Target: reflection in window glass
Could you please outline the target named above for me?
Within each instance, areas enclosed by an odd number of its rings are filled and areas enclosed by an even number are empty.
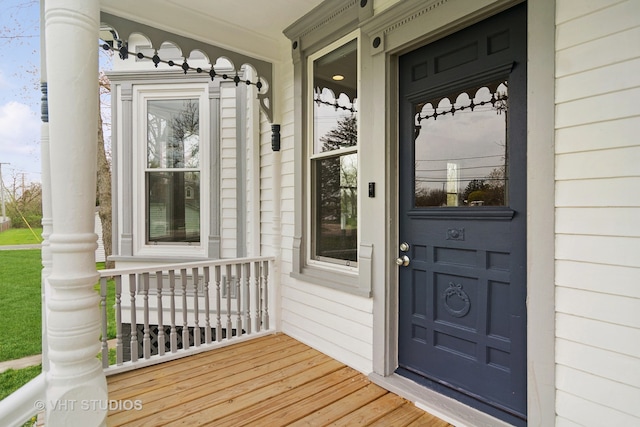
[[[339,263],[353,266],[357,265],[357,239],[358,233],[357,198],[357,40],[353,40],[317,59],[313,63],[313,143],[311,156],[312,186],[312,257],[319,260]]]
[[[345,260],[353,262],[357,262],[357,154],[348,154],[348,155],[324,158],[315,162],[319,189],[316,195],[318,199],[316,205],[316,253],[317,257]]]
[[[199,109],[198,100],[194,99],[188,100],[158,100],[148,101],[147,121],[147,168],[199,168]]]
[[[147,208],[148,216],[148,242],[200,242],[200,172],[147,172],[146,177],[148,204]]]
[[[507,136],[508,110],[507,82],[502,80],[415,105],[414,125],[415,139],[415,207],[502,206],[507,206],[508,162]]]
[[[147,242],[200,242],[200,188],[199,157],[200,153],[199,134],[199,106],[197,98],[185,100],[150,100],[147,104],[147,167],[145,175],[147,200],[146,210],[147,220]]]

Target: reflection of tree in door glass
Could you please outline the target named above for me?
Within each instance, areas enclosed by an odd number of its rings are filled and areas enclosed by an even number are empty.
[[[436,97],[415,105],[414,124],[415,164],[415,207],[506,206],[508,202],[508,146],[507,142],[508,110],[507,81],[499,80],[440,97]]]

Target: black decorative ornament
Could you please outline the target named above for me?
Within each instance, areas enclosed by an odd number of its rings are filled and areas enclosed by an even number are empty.
[[[122,60],[126,60],[128,57],[128,50],[127,43],[125,42],[119,42],[120,47],[119,48],[119,56]]]
[[[331,106],[337,111],[339,109],[346,111],[349,111],[353,113],[357,112],[357,111],[353,106],[349,107],[345,106],[339,104],[337,100],[334,102],[330,102],[322,100],[318,95],[314,100],[319,106],[321,104]]]
[[[188,63],[185,57],[183,63],[179,66],[186,75],[190,70],[199,73],[207,72],[212,81],[218,76],[225,80],[232,79],[237,86],[243,81],[240,77],[237,70],[235,73],[235,77],[231,77],[226,74],[221,75],[217,74],[213,66],[208,70],[205,70],[200,67],[192,68]],[[117,51],[120,58],[124,60],[127,59],[130,54],[134,54],[128,50],[128,46],[126,42],[116,39],[118,48],[114,48],[110,43],[103,43],[98,46],[105,50]],[[172,60],[164,60],[159,57],[157,50],[152,57],[148,56],[141,52],[135,53],[135,55],[138,59],[146,59],[151,60],[156,69],[161,62],[171,67],[178,65]],[[259,77],[258,77],[255,83],[250,80],[245,80],[246,86],[255,85],[259,92],[264,86]]]
[[[468,314],[471,305],[469,296],[462,288],[462,284],[455,284],[450,281],[448,288],[443,292],[442,297],[445,310],[453,317],[460,318]],[[462,302],[462,304],[459,302],[453,307],[450,302],[454,298]]]

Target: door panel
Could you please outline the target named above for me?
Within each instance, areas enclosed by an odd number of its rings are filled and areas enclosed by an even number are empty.
[[[409,257],[409,265],[399,267],[399,373],[436,390],[514,424],[526,424],[526,5],[523,4],[400,57],[399,233],[401,241],[409,244],[401,254]]]

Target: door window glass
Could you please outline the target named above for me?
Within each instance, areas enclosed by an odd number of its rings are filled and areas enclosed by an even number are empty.
[[[508,206],[508,148],[507,144],[508,100],[507,81],[500,80],[421,102],[414,106],[415,192],[415,207],[455,207]]]

